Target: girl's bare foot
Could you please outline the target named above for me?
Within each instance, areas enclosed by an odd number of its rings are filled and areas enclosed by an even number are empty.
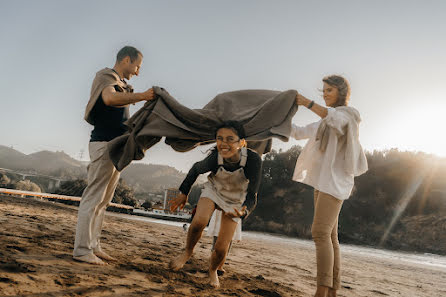
[[[215,288],[216,288],[220,287],[219,278],[218,280],[217,270],[213,271],[209,271],[210,283],[210,285],[214,287]]]
[[[169,265],[172,270],[177,271],[181,269],[189,259],[191,255],[190,255],[185,252],[179,256],[175,258],[171,261]]]

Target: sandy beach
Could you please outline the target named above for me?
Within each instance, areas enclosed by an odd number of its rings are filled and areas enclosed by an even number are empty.
[[[211,242],[205,235],[197,246],[194,256],[179,273],[168,270],[167,262],[181,250],[185,239],[185,232],[179,227],[131,220],[108,215],[105,220],[102,241],[103,249],[119,260],[106,266],[95,266],[73,261],[71,256],[77,215],[76,207],[28,198],[0,197],[0,296],[311,296],[315,288],[315,264],[314,249],[311,244],[299,245],[246,236],[242,242],[235,244],[227,260],[225,275],[220,278],[222,288],[214,289],[207,284],[207,271]],[[446,270],[442,267],[436,267],[345,252],[343,256],[342,288],[338,296],[446,296]]]

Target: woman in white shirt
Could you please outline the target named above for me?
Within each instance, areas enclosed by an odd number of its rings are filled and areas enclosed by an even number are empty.
[[[312,186],[314,190],[314,215],[312,229],[312,235],[316,248],[317,272],[317,289],[314,297],[334,297],[340,286],[340,255],[337,231],[338,227],[338,217],[344,200],[349,199],[354,183],[354,177],[362,174],[368,170],[367,161],[359,140],[359,128],[360,116],[358,111],[352,107],[347,107],[350,94],[350,86],[345,78],[335,75],[323,78],[323,97],[327,107],[321,106],[299,94],[295,97],[297,104],[306,107],[321,117],[320,121],[301,127],[293,125],[291,136],[297,139],[309,139],[298,158],[293,176],[293,180]]]

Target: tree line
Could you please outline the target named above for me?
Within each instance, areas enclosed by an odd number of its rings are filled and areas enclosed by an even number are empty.
[[[418,152],[403,152],[394,149],[366,153],[370,170],[355,179],[355,185],[351,197],[344,202],[339,219],[339,237],[341,242],[408,250],[415,250],[446,254],[446,160],[427,154]],[[275,233],[304,238],[311,238],[311,226],[313,215],[313,189],[306,185],[292,181],[295,164],[302,148],[297,145],[286,151],[273,151],[264,157],[262,182],[258,195],[258,206],[244,223],[243,229]]]

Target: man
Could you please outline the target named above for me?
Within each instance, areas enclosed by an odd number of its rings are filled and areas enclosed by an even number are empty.
[[[133,88],[125,82],[134,75],[138,75],[142,63],[143,55],[135,48],[127,45],[118,52],[116,62],[113,68],[105,68],[97,73],[92,85],[90,100],[87,105],[85,115],[85,120],[94,126],[89,143],[90,164],[88,166],[88,185],[84,192],[79,206],[76,232],[73,255],[74,260],[100,265],[107,264],[102,260],[116,260],[101,249],[100,242],[100,236],[106,207],[111,202],[121,173],[116,170],[108,155],[107,144],[112,139],[125,133],[127,129],[123,123],[129,118],[129,110],[128,105],[136,102],[152,100],[155,92],[151,89],[141,93],[133,93]]]

